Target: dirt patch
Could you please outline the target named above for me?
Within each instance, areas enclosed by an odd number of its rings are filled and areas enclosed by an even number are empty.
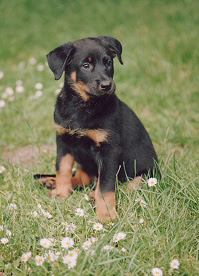
[[[55,146],[49,145],[43,145],[40,147],[33,146],[31,145],[26,145],[28,146],[21,147],[13,151],[4,151],[2,155],[2,158],[9,161],[14,164],[21,164],[25,166],[25,167],[36,164],[39,155],[47,153],[54,153],[54,155],[56,151]]]

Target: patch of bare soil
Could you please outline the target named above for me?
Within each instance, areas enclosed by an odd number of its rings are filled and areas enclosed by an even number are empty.
[[[31,145],[26,145],[28,146],[21,147],[13,151],[4,151],[2,155],[2,158],[9,161],[14,164],[21,164],[25,166],[26,167],[36,164],[38,157],[40,154],[44,154],[48,152],[55,153],[55,146],[49,145],[43,145],[40,147],[33,146]]]

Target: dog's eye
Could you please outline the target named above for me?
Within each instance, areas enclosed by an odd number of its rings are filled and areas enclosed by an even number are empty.
[[[89,69],[90,68],[90,64],[88,63],[83,63],[82,67],[85,69]]]
[[[113,62],[111,61],[113,60],[107,60],[106,64],[107,66],[111,66]]]

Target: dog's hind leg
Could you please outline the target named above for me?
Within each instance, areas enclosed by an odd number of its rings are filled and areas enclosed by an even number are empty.
[[[48,188],[49,189],[54,189],[56,186],[56,175],[41,174],[38,174],[34,175],[34,180],[35,178],[38,182],[40,184]]]

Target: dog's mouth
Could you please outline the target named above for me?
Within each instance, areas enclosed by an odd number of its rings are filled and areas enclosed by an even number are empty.
[[[89,90],[90,91],[86,91],[86,92],[89,96],[98,97],[106,95],[110,95],[114,93],[116,88],[116,86],[114,82],[110,82],[112,83],[108,86],[107,84],[106,88],[104,85],[104,87],[100,85],[94,86],[88,86]]]

